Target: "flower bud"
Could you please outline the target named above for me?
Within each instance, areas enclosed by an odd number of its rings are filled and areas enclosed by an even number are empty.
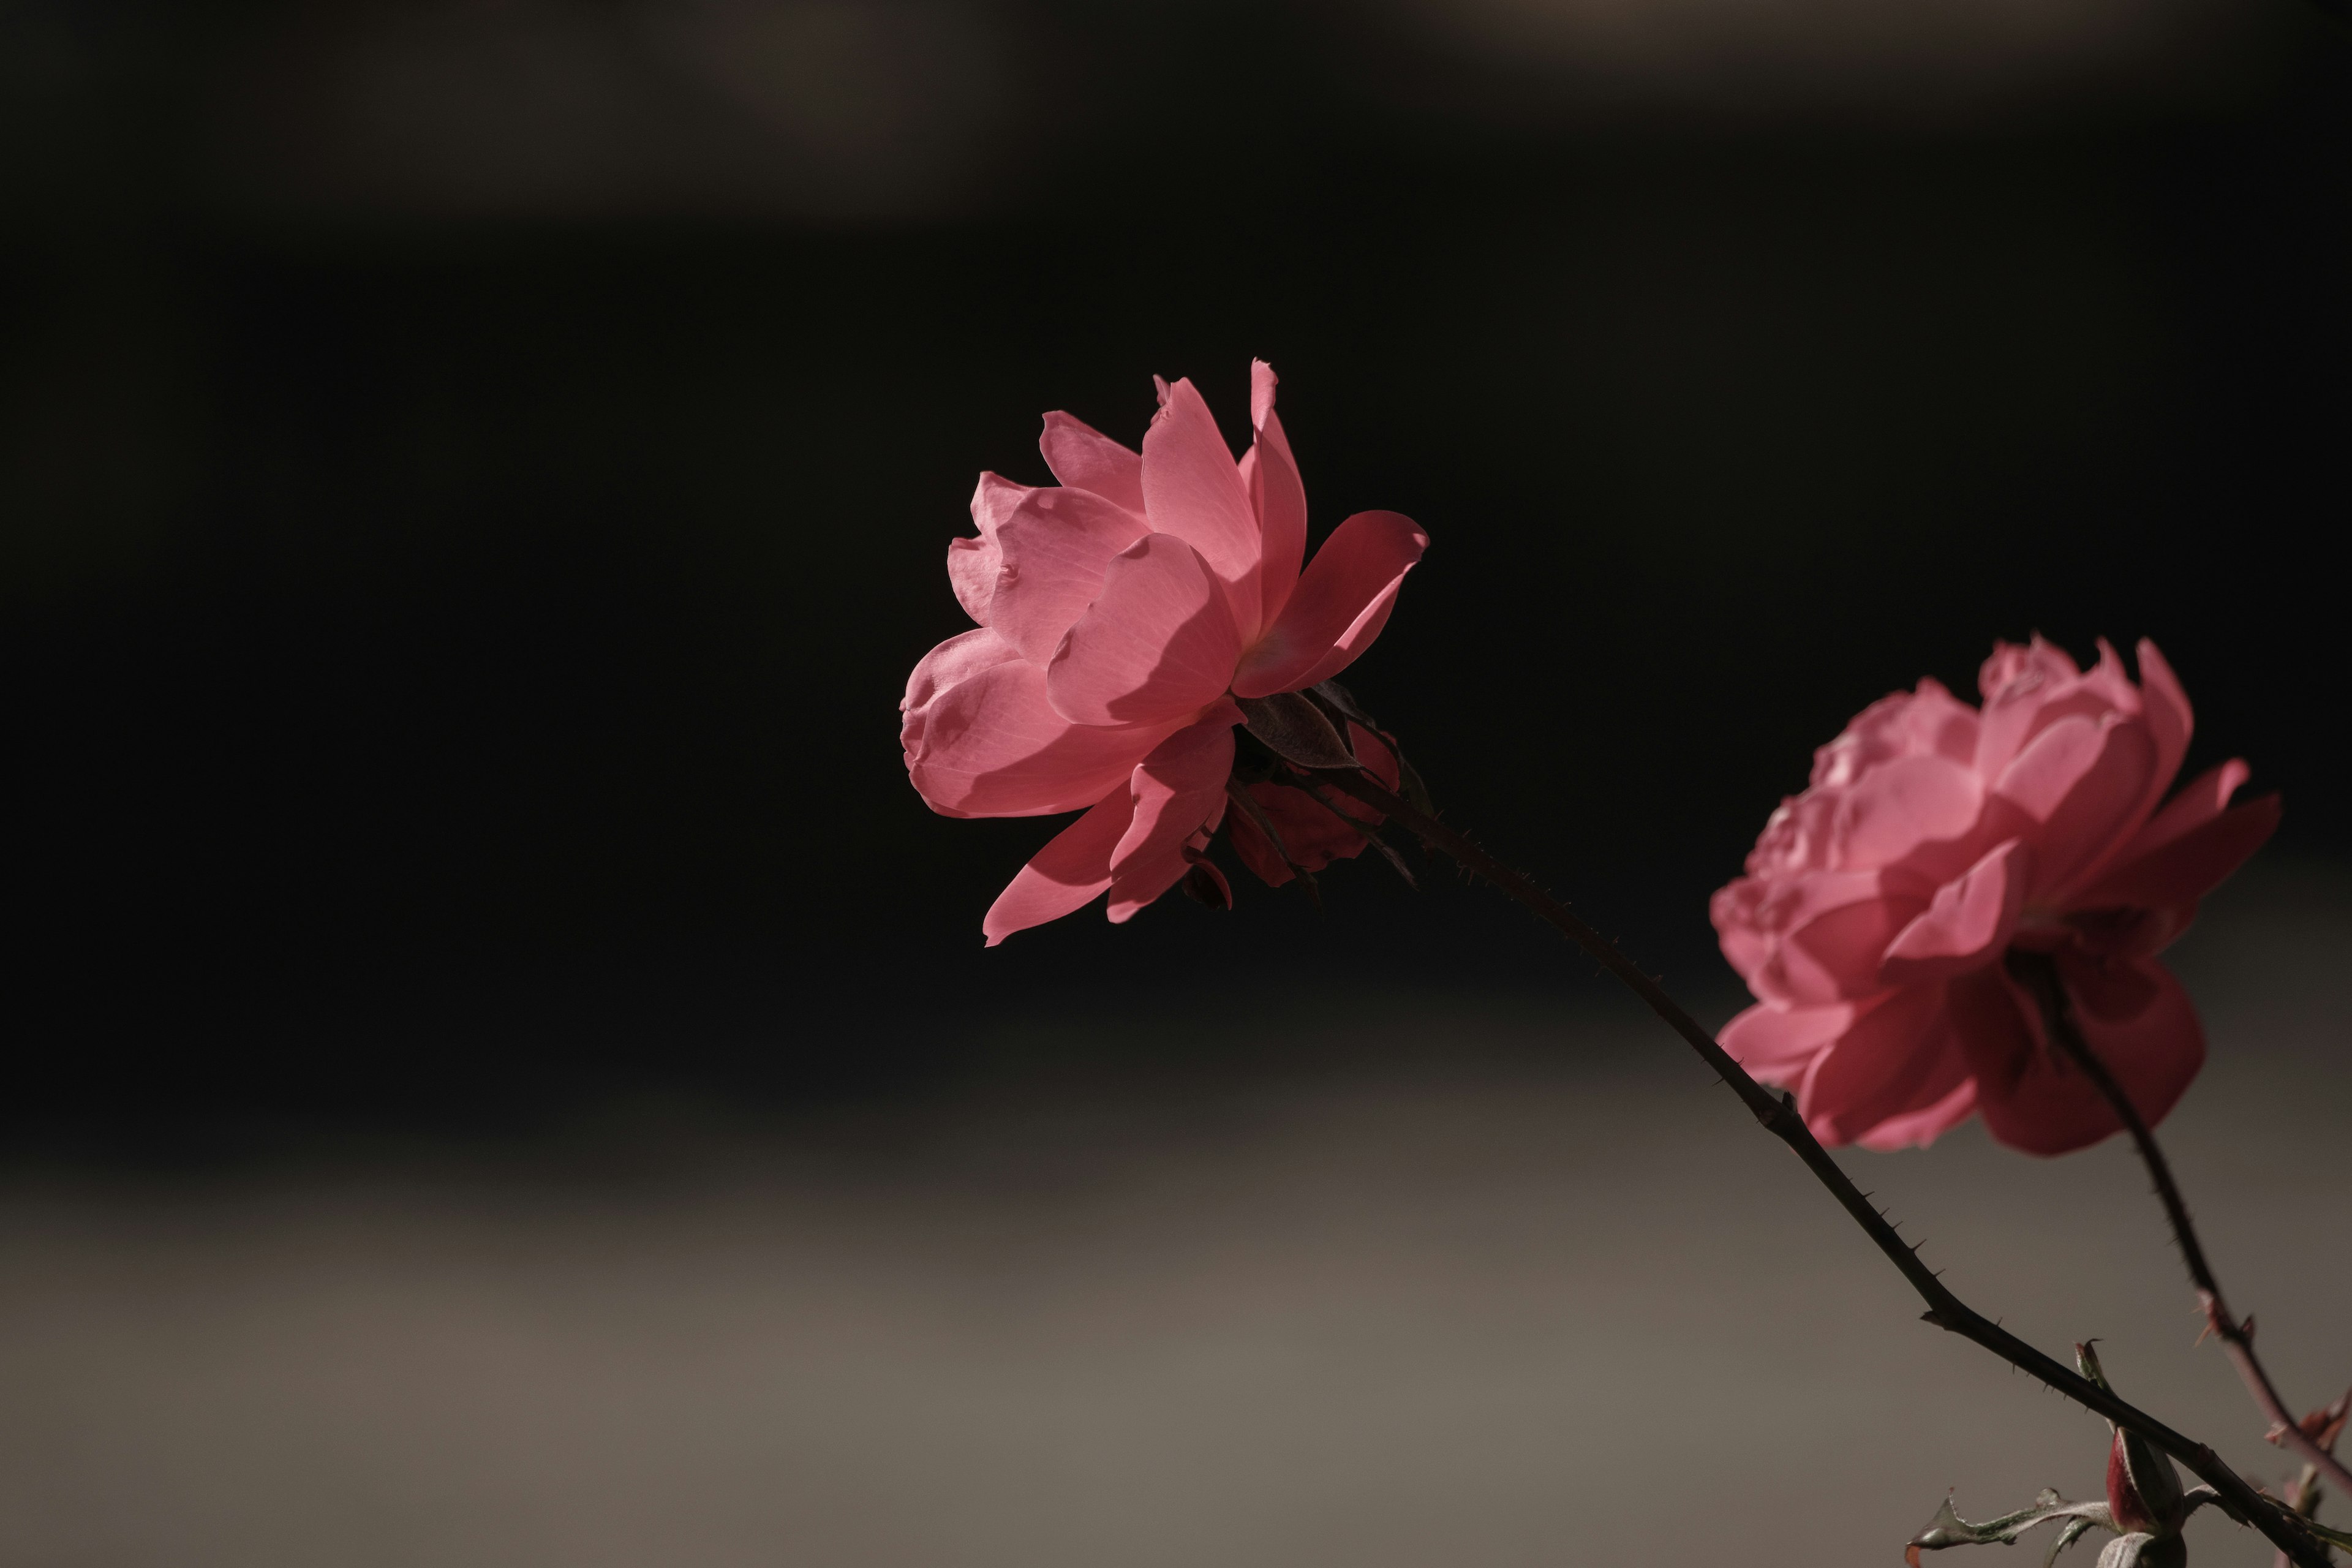
[[[2143,1437],[2122,1427],[2114,1426],[2105,1483],[2114,1521],[2122,1531],[2168,1536],[2176,1535],[2186,1515],[2183,1487],[2172,1461]],[[2075,1346],[2078,1364],[2084,1376],[2104,1390],[2109,1388],[2095,1352],[2088,1342]]]

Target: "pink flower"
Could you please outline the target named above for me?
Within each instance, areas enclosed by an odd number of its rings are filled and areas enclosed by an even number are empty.
[[[1341,521],[1303,572],[1307,513],[1300,479],[1273,405],[1276,377],[1262,361],[1253,365],[1253,448],[1236,464],[1202,399],[1188,380],[1166,385],[1139,456],[1064,414],[1048,414],[1040,447],[1059,485],[1031,489],[983,473],[971,506],[979,537],[953,541],[947,565],[958,598],[980,627],[941,643],[915,668],[903,703],[902,746],[912,783],[933,810],[953,816],[1024,816],[1085,811],[1024,867],[983,920],[988,942],[1072,912],[1108,890],[1109,920],[1123,922],[1188,875],[1223,819],[1241,700],[1299,690],[1335,677],[1376,638],[1427,536],[1398,513],[1361,512]]]
[[[2165,799],[2190,739],[2190,705],[2154,645],[2138,645],[2139,687],[2105,642],[2091,671],[2037,637],[2030,647],[1999,645],[1980,673],[1981,713],[1931,680],[1874,703],[1817,754],[1809,788],[1773,813],[1740,879],[1717,891],[1710,909],[1724,952],[1759,1000],[1726,1027],[1721,1044],[1761,1080],[1793,1089],[1807,1122],[1824,1142],[1886,1148],[1926,1143],[1978,1110],[1999,1141],[2050,1155],[2085,1146],[2119,1129],[2117,1118],[2084,1073],[2054,1048],[2044,1007],[2060,1005],[2150,1125],[2168,1113],[2203,1062],[2203,1034],[2188,995],[2154,955],[2189,927],[2198,902],[2269,837],[2280,816],[2275,796],[2230,806],[2249,769],[2231,759]]]

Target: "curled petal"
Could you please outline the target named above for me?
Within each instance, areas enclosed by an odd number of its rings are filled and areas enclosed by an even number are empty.
[[[1343,521],[1316,553],[1271,630],[1247,654],[1234,678],[1234,689],[1239,696],[1256,697],[1302,689],[1336,676],[1377,637],[1404,575],[1421,559],[1429,537],[1411,520],[1391,511],[1358,512]]]
[[[987,946],[994,947],[1012,933],[1053,921],[1077,910],[1111,886],[1110,858],[1132,818],[1133,798],[1126,788],[1115,791],[1063,830],[1024,867],[987,911],[982,923]]]
[[[1001,552],[994,540],[984,538],[960,538],[950,541],[947,560],[948,572],[956,599],[976,624],[984,627],[990,625],[992,597],[1002,564]]]
[[[1120,923],[1160,897],[1186,874],[1191,863],[1184,851],[1198,832],[1217,821],[1225,802],[1225,781],[1232,769],[1234,748],[1233,727],[1240,716],[1228,703],[1200,721],[1169,737],[1135,768],[1130,785],[1134,806],[1130,823],[1111,856],[1112,879],[1109,920]]]
[[[992,606],[1002,563],[996,529],[1032,490],[985,471],[981,477],[970,507],[979,536],[951,541],[949,551],[948,570],[953,590],[961,605],[978,625],[992,625]]]
[[[1055,709],[1072,721],[1096,725],[1160,722],[1191,717],[1226,689],[1239,651],[1238,636],[1223,594],[1200,556],[1183,541],[1164,533],[1150,533],[1110,561],[1100,595],[1066,634],[1047,667],[1047,686]]]
[[[1051,470],[1062,486],[1087,490],[1140,518],[1145,510],[1141,456],[1064,412],[1047,413],[1039,447]]]
[[[1939,888],[1928,908],[1906,925],[1886,950],[1880,973],[1885,983],[1893,985],[1948,977],[1996,961],[2014,935],[2024,896],[2026,851],[2021,841],[2012,839],[1997,847],[1960,878]]]
[[[1187,379],[1169,388],[1143,443],[1142,486],[1146,513],[1152,531],[1174,536],[1192,545],[1223,587],[1235,625],[1255,626],[1260,621],[1257,582],[1261,548],[1257,520],[1237,466],[1202,396]]]
[[[921,746],[929,705],[944,691],[992,667],[1019,659],[1019,651],[990,628],[982,627],[950,637],[937,646],[916,665],[900,704],[902,715],[902,748],[911,760]]]
[[[1122,784],[1132,767],[1174,728],[1173,724],[1098,727],[1073,723],[1056,711],[1047,698],[1045,671],[1018,658],[989,666],[935,694],[925,707],[916,743],[907,758],[911,780],[928,804],[945,816],[1006,816],[1051,815],[1088,806]]]
[[[1001,572],[992,597],[990,625],[1035,663],[1043,665],[1052,658],[1063,637],[1103,589],[1108,563],[1146,533],[1140,518],[1087,490],[1049,487],[1030,491],[995,529],[995,543],[1001,554]]]
[[[1276,379],[1271,366],[1259,360],[1253,364],[1252,420],[1256,441],[1244,459],[1244,476],[1260,531],[1262,558],[1259,572],[1259,625],[1244,628],[1245,636],[1253,638],[1277,619],[1298,582],[1304,556],[1308,512],[1302,483],[1286,434],[1274,407]]]

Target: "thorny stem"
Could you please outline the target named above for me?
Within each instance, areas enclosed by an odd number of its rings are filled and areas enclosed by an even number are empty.
[[[2121,1121],[2154,1184],[2210,1328],[2259,1408],[2272,1423],[2269,1440],[2288,1447],[2343,1492],[2352,1494],[2352,1471],[2305,1430],[2287,1407],[2252,1347],[2253,1319],[2240,1320],[2229,1308],[2163,1152],[2141,1114],[2085,1039],[2054,963],[2045,954],[2012,952],[2009,966],[2035,994],[2054,1044],[2082,1070]]]
[[[1559,930],[1632,991],[1680,1036],[1740,1099],[1758,1121],[1792,1151],[1904,1277],[1928,1308],[1923,1320],[1969,1339],[2087,1409],[2148,1439],[2212,1487],[2231,1514],[2255,1528],[2302,1568],[2329,1568],[2329,1556],[2301,1519],[2256,1489],[2221,1461],[2209,1446],[2194,1441],[2089,1381],[1967,1306],[1932,1272],[1811,1133],[1789,1095],[1776,1095],[1750,1077],[1666,992],[1603,935],[1527,879],[1486,853],[1472,840],[1415,808],[1359,770],[1318,773],[1318,779],[1385,814]]]

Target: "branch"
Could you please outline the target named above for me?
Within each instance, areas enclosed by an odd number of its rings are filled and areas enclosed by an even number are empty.
[[[1761,1125],[1792,1151],[1905,1278],[1927,1308],[1923,1320],[1969,1339],[2086,1408],[2144,1436],[2213,1488],[2230,1513],[2254,1527],[2303,1568],[2329,1568],[2329,1558],[2303,1520],[2251,1487],[2206,1445],[2197,1443],[2078,1374],[1968,1307],[1927,1267],[1811,1134],[1788,1095],[1776,1095],[1756,1081],[1656,983],[1593,927],[1466,837],[1411,805],[1361,772],[1332,770],[1316,775],[1332,787],[1371,805],[1559,930],[1637,995],[1716,1071]]]
[[[2288,1409],[2253,1349],[2252,1317],[2241,1321],[2229,1308],[2165,1156],[2142,1116],[2084,1037],[2053,960],[2045,954],[2013,952],[2008,963],[2011,973],[2035,994],[2054,1043],[2086,1076],[2120,1119],[2150,1176],[2173,1232],[2208,1324],[2255,1402],[2273,1425],[2268,1439],[2291,1448],[2340,1489],[2352,1494],[2352,1472],[2308,1433]]]

